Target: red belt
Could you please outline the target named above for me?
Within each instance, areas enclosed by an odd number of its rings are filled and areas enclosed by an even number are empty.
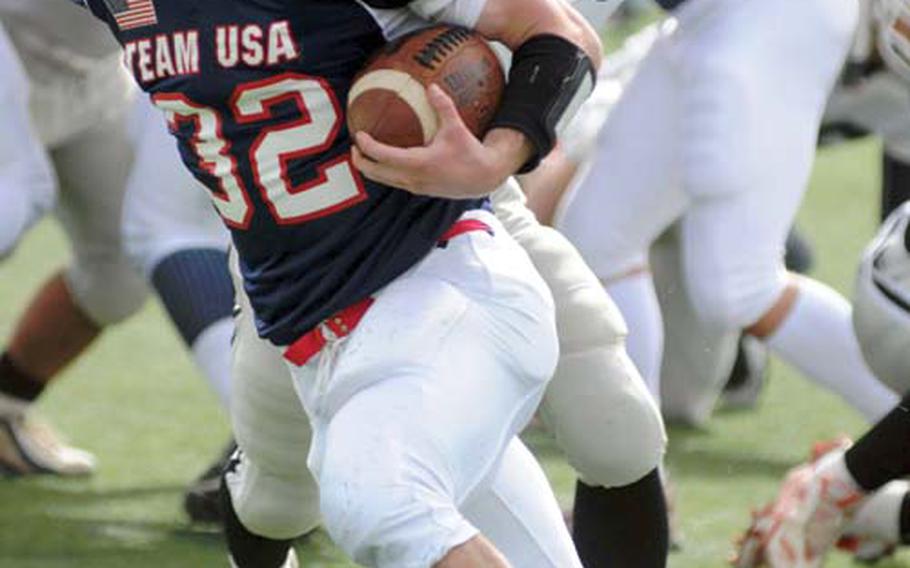
[[[322,331],[320,324],[300,337],[285,349],[283,355],[286,360],[298,366],[303,366],[326,345],[327,341]],[[375,300],[369,297],[341,310],[322,323],[338,338],[344,337],[350,334],[359,323]],[[450,240],[462,234],[477,231],[484,231],[493,234],[492,230],[485,222],[475,219],[462,219],[454,223],[439,239],[439,246],[445,247]]]

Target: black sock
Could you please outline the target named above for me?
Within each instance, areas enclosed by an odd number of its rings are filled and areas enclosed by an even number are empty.
[[[37,378],[30,375],[18,368],[13,362],[6,352],[0,358],[0,393],[28,402],[34,401],[41,393],[44,389],[45,383]]]
[[[233,560],[238,568],[280,568],[285,562],[292,544],[292,540],[279,540],[271,539],[254,534],[245,528],[237,516],[232,504],[226,485],[222,479],[221,493],[222,505],[224,512],[224,530],[229,551]]]
[[[846,452],[845,459],[847,468],[856,482],[866,491],[874,491],[890,481],[910,475],[910,395],[907,395],[900,404],[871,429]]]
[[[882,220],[903,203],[910,198],[910,164],[885,152],[883,156],[881,202],[881,216]]]
[[[591,487],[579,481],[576,487],[573,523],[573,538],[580,557],[585,568],[621,567],[626,568],[662,568],[666,566],[669,539],[666,503],[658,472],[656,469],[639,481],[620,488]]]
[[[900,513],[899,522],[901,542],[902,544],[906,545],[910,544],[910,492],[906,493],[902,502]]]

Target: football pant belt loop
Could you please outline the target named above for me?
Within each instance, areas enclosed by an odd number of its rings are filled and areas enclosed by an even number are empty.
[[[335,339],[339,339],[350,334],[362,319],[374,301],[369,297],[341,310],[299,338],[285,349],[282,357],[297,366],[303,366],[327,344],[327,340],[323,331],[323,325],[332,333]],[[493,231],[491,227],[482,221],[475,219],[461,219],[453,224],[440,238],[437,246],[444,249],[450,240],[464,234],[483,230],[493,236]]]

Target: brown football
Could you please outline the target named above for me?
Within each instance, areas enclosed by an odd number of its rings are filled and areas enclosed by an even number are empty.
[[[437,131],[437,115],[427,99],[426,89],[435,82],[451,97],[467,127],[479,138],[484,133],[498,107],[505,81],[499,60],[483,38],[469,29],[444,25],[418,30],[389,43],[373,56],[362,71],[356,76],[348,97],[347,122],[350,132],[365,131],[381,142],[400,147],[425,146]]]

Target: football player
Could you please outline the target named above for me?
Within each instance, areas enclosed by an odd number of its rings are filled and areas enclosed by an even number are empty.
[[[243,277],[241,318],[254,319],[258,345],[284,355],[302,406],[292,410],[304,421],[304,407],[314,429],[307,464],[319,482],[321,514],[333,539],[358,562],[379,566],[445,566],[578,565],[539,470],[514,436],[534,410],[556,361],[556,337],[550,295],[526,257],[484,207],[484,197],[519,169],[531,168],[552,146],[560,120],[590,90],[601,50],[596,35],[567,5],[545,0],[423,1],[235,3],[233,9],[167,0],[143,1],[141,9],[121,0],[87,2],[124,45],[127,65],[168,116],[186,165],[213,191],[213,201],[231,231]],[[384,146],[359,132],[355,149],[338,109],[366,56],[405,27],[426,20],[466,24],[509,45],[516,52],[510,83],[492,130],[479,143],[465,128],[451,102],[437,86],[428,90],[430,102],[441,118],[441,127],[429,147],[406,150]],[[262,467],[273,462],[236,424],[244,405],[288,409],[287,382],[281,396],[266,395],[270,381],[252,385],[235,375],[235,394],[250,389],[234,403],[235,431],[244,456],[228,475],[228,537],[236,566],[278,566],[291,561],[286,538],[298,535],[304,509],[297,488],[308,487],[297,430],[286,433],[293,452],[277,457],[295,465],[277,476]],[[284,487],[283,518],[260,524],[258,495],[274,483]],[[231,35],[246,38],[242,65],[232,58]],[[553,82],[531,83],[540,71]]]
[[[741,330],[764,341],[774,352],[829,389],[834,390],[871,421],[881,418],[897,401],[896,395],[877,381],[865,365],[851,325],[849,304],[832,290],[814,281],[789,275],[782,264],[784,244],[809,175],[822,110],[851,43],[858,10],[856,0],[815,1],[798,5],[812,25],[798,25],[802,18],[779,18],[779,11],[791,12],[793,7],[756,1],[705,0],[697,2],[663,1],[674,17],[664,27],[600,133],[598,156],[587,178],[568,199],[556,224],[574,241],[620,307],[630,326],[630,352],[656,397],[660,394],[661,315],[647,261],[649,247],[666,228],[677,221],[687,294],[708,332],[718,335]]]
[[[890,216],[865,252],[859,269],[855,299],[854,322],[866,359],[879,376],[897,392],[909,393],[898,405],[853,445],[844,440],[820,446],[812,460],[792,470],[787,476],[776,499],[757,514],[740,544],[737,566],[744,568],[766,565],[776,568],[812,568],[822,565],[828,552],[836,543],[862,561],[875,561],[891,553],[899,544],[910,544],[910,484],[904,478],[910,477],[910,366],[905,355],[910,345],[910,320],[907,303],[910,298],[910,204],[905,203]]]
[[[41,290],[18,323],[0,365],[0,417],[6,433],[0,444],[0,465],[15,474],[49,472],[64,475],[90,473],[95,460],[85,452],[61,444],[47,427],[38,427],[26,411],[46,386],[101,333],[103,328],[129,316],[141,306],[146,294],[145,277],[153,284],[200,368],[226,403],[229,369],[227,353],[231,332],[232,291],[226,268],[226,238],[221,232],[207,232],[206,215],[194,217],[184,209],[162,213],[160,201],[173,184],[184,190],[187,180],[162,177],[169,169],[153,162],[178,159],[157,115],[149,124],[149,103],[137,100],[131,129],[123,103],[134,100],[131,80],[121,69],[118,45],[106,36],[103,26],[86,18],[77,8],[51,0],[0,0],[0,18],[12,37],[12,44],[2,38],[3,92],[10,104],[3,106],[5,130],[0,139],[9,166],[0,170],[0,189],[8,206],[0,211],[3,229],[17,228],[4,237],[3,251],[8,251],[31,224],[52,207],[58,177],[61,186],[58,213],[75,253],[71,267],[53,277]],[[125,187],[146,184],[154,186],[151,196],[124,198]],[[193,281],[204,293],[191,296],[183,291]],[[141,149],[140,159],[133,163],[133,145]],[[168,234],[177,223],[185,230]]]
[[[910,280],[910,205],[905,203],[891,214],[865,252],[859,268],[855,296],[853,321],[865,359],[878,376],[897,392],[908,393],[902,401],[853,445],[843,439],[818,452],[813,460],[794,469],[787,476],[776,499],[757,514],[740,544],[737,565],[744,568],[766,565],[776,568],[814,568],[822,565],[829,551],[836,543],[864,560],[876,560],[889,553],[898,545],[910,543],[910,486],[905,479],[910,475],[910,370],[905,352],[910,344],[910,321],[907,316]],[[878,0],[872,4],[877,20],[877,47],[891,69],[906,81],[910,81],[910,33],[910,4],[905,0]],[[889,199],[885,197],[882,204],[887,208]]]
[[[624,351],[625,326],[612,303],[571,246],[554,231],[541,227],[523,204],[521,195],[512,183],[494,194],[494,211],[511,236],[523,247],[555,296],[560,344],[560,363],[544,397],[541,414],[582,479],[577,484],[573,528],[580,555],[587,565],[596,566],[612,561],[631,566],[659,566],[664,562],[666,523],[656,467],[662,453],[664,434],[658,411]],[[154,123],[156,116],[143,116],[143,141],[137,149],[137,161],[126,198],[125,226],[127,250],[138,259],[164,256],[150,251],[161,247],[168,251],[194,242],[204,249],[206,243],[217,243],[224,231],[205,217],[215,218],[202,193],[190,191],[182,168],[176,168],[160,138],[164,134]],[[211,474],[188,494],[186,504],[192,518],[213,518],[219,511]],[[577,4],[592,23],[604,20],[614,7],[610,3],[583,1]],[[183,293],[186,298],[201,296],[221,287],[220,276],[212,270],[198,292]],[[635,433],[633,444],[620,435],[590,436],[591,431]],[[276,365],[263,361],[248,364],[250,368],[261,366],[275,372]],[[269,434],[260,431],[258,437],[268,444]],[[256,350],[258,356],[268,356],[270,351]],[[275,429],[291,429],[296,422]]]
[[[0,52],[3,132],[0,136],[0,188],[4,205],[0,210],[1,254],[9,253],[26,229],[57,203],[57,213],[71,244],[74,258],[70,266],[52,276],[40,289],[18,322],[0,361],[0,468],[16,474],[46,472],[69,476],[91,473],[95,460],[89,453],[61,444],[51,429],[40,426],[30,414],[31,404],[62,369],[89,346],[105,326],[126,318],[142,305],[147,293],[142,277],[134,271],[120,249],[120,212],[123,190],[132,157],[121,108],[131,97],[130,81],[120,69],[117,45],[101,35],[96,24],[46,8],[42,15],[31,10],[30,2],[5,0],[1,3]],[[10,43],[2,30],[9,30]],[[62,190],[55,192],[58,179]]]
[[[910,197],[910,92],[893,65],[886,64],[876,46],[875,23],[872,12],[873,2],[862,2],[861,7],[861,18],[845,69],[830,99],[823,119],[822,140],[835,140],[873,134],[881,138],[883,147],[882,160],[881,215],[882,220]]]
[[[136,157],[127,182],[122,219],[123,245],[127,256],[151,284],[161,300],[182,339],[226,411],[230,408],[230,343],[234,328],[231,318],[234,293],[227,267],[228,234],[198,183],[183,167],[160,113],[143,98],[136,101],[130,120]],[[222,518],[217,498],[221,469],[236,446],[231,442],[224,453],[189,487],[184,497],[184,508],[191,520],[202,522],[218,522]]]

